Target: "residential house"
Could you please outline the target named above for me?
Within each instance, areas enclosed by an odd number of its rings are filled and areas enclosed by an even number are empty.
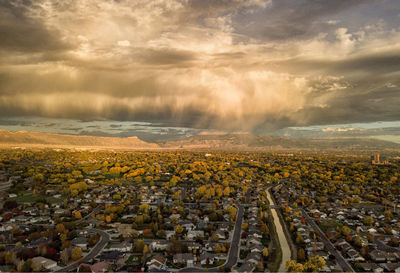
[[[202,265],[209,264],[214,264],[215,260],[217,256],[217,255],[207,252],[205,252],[200,255],[200,262]]]
[[[252,252],[249,254],[248,255],[245,260],[247,261],[245,262],[249,262],[255,264],[256,264],[260,261],[261,257],[261,254],[257,252]]]
[[[383,264],[380,265],[385,269],[385,272],[391,272],[400,273],[400,263],[385,263]]]
[[[111,243],[111,244],[109,248],[110,251],[114,251],[112,250],[123,252],[128,252],[132,250],[132,244],[128,241],[126,240],[121,242]]]
[[[175,231],[173,231],[167,230],[166,233],[166,239],[168,240],[175,235]]]
[[[165,251],[167,249],[168,245],[168,243],[167,242],[157,241],[153,241],[150,245],[150,249],[153,251]]]
[[[369,253],[369,254],[371,258],[374,262],[385,262],[386,260],[386,253],[382,251],[376,250],[374,250]]]
[[[41,270],[49,270],[57,266],[57,262],[53,260],[40,256],[38,257],[36,257],[32,258],[32,264],[36,264],[40,265]]]
[[[195,258],[193,254],[187,253],[183,253],[178,254],[175,254],[173,257],[173,262],[176,264],[185,264],[187,266],[192,266],[194,264]]]
[[[72,240],[72,244],[75,246],[82,248],[82,250],[86,250],[87,248],[88,243],[88,239],[85,237],[80,236],[82,237],[77,237]]]
[[[200,237],[204,237],[204,231],[196,230],[191,230],[187,232],[187,236],[189,240],[195,240],[195,239]]]
[[[236,267],[232,268],[232,272],[243,273],[250,273],[254,271],[255,265],[249,262],[247,262],[243,263],[240,267]]]
[[[155,254],[147,263],[148,269],[157,269],[166,270],[167,268],[166,263],[167,259],[163,256],[159,254]]]

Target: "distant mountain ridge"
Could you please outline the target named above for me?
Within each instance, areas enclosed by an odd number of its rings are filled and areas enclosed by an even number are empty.
[[[168,148],[176,147],[190,149],[224,149],[265,150],[300,149],[312,150],[341,149],[348,149],[352,150],[357,149],[378,150],[383,149],[400,149],[400,144],[388,141],[370,138],[336,138],[332,139],[328,138],[315,139],[309,138],[293,138],[278,136],[244,134],[201,134],[179,140],[171,141],[160,143],[160,146]]]
[[[331,139],[291,138],[278,136],[256,135],[246,133],[216,134],[201,134],[178,140],[152,143],[146,142],[134,136],[125,138],[92,136],[73,135],[23,131],[13,132],[4,130],[0,130],[0,147],[53,148],[77,148],[100,149],[138,150],[169,149],[236,150],[258,150],[262,151],[275,150],[332,150],[336,149],[355,150],[382,150],[387,149],[396,150],[400,150],[400,144],[387,141],[369,138],[337,138]]]
[[[105,148],[128,149],[152,149],[160,147],[157,144],[145,142],[136,137],[137,136],[123,138],[111,137],[84,136],[78,135],[57,134],[40,132],[22,131],[12,132],[4,130],[0,130],[0,145],[13,147],[17,146],[26,147],[48,147],[71,148],[77,147],[78,148]]]

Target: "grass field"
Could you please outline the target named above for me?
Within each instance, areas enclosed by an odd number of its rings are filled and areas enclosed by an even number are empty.
[[[40,195],[33,195],[33,194],[29,192],[25,192],[24,194],[13,198],[10,198],[10,200],[14,200],[18,202],[27,203],[33,203],[45,200],[49,203],[61,203],[62,201],[62,199],[53,197],[54,196]]]

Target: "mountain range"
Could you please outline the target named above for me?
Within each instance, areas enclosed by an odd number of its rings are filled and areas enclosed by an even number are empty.
[[[144,141],[135,136],[122,138],[114,137],[85,136],[24,131],[13,132],[4,130],[0,130],[0,147],[5,148],[11,147],[36,148],[64,148],[97,149],[132,150],[184,149],[221,150],[258,150],[262,151],[291,150],[336,150],[340,149],[345,150],[400,150],[400,144],[392,142],[370,138],[323,138],[319,139],[311,138],[292,138],[279,136],[259,135],[255,135],[246,133],[214,134],[200,134],[182,139],[178,140],[160,141],[152,143]]]

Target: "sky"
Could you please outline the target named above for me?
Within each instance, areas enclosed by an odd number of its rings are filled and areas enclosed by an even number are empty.
[[[154,0],[139,1],[133,0],[0,0],[0,128],[10,130],[29,130],[78,134],[127,136],[138,135],[144,139],[173,139],[208,131],[244,132],[295,136],[310,135],[305,132],[326,136],[352,135],[397,138],[400,133],[400,0]]]

